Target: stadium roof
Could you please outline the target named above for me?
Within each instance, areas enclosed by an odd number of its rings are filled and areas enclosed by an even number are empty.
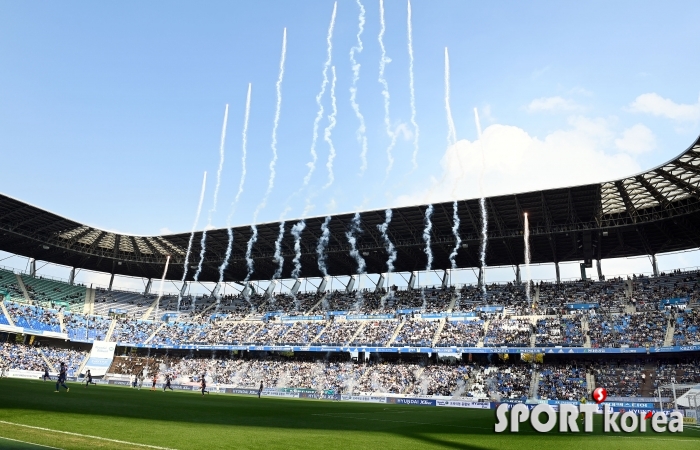
[[[485,198],[489,228],[486,262],[489,267],[524,263],[523,214],[527,211],[530,223],[532,263],[541,263],[637,256],[700,248],[700,141],[700,137],[688,150],[667,163],[634,176],[607,182]],[[166,279],[181,279],[190,233],[146,237],[114,233],[81,224],[4,195],[0,195],[0,250],[58,264],[122,275],[152,278],[162,277],[167,255],[172,256]],[[423,234],[426,205],[394,208],[388,234],[397,251],[395,272],[425,270],[427,259]],[[362,233],[357,235],[357,248],[367,264],[367,273],[386,273],[387,254],[378,226],[385,221],[385,210],[361,211]],[[333,215],[328,226],[330,234],[326,252],[328,273],[333,276],[357,274],[357,264],[351,256],[347,235],[354,214]],[[479,267],[480,219],[479,199],[457,200],[462,244],[455,259],[458,267]],[[449,256],[455,244],[453,233],[453,202],[433,204],[431,246],[434,257],[432,270],[450,269]],[[280,223],[257,224],[258,238],[253,248],[254,271],[251,280],[270,280],[278,267],[273,258]],[[317,261],[317,248],[324,216],[305,219],[306,226],[301,234],[301,277],[321,276]],[[228,241],[227,229],[207,230],[207,249],[200,281],[218,281],[218,268],[224,257]],[[250,226],[233,228],[234,240],[232,256],[224,280],[241,282],[246,275],[245,249],[252,232]],[[293,269],[294,239],[289,230],[298,221],[287,221],[281,246],[284,259],[282,278],[289,278]],[[194,234],[188,279],[192,278],[199,259],[202,231]]]

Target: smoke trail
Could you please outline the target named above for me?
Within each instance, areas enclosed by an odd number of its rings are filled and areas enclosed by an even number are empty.
[[[432,223],[431,218],[433,211],[433,206],[431,203],[426,210],[425,215],[425,227],[423,233],[423,238],[426,244],[424,251],[427,256],[427,260],[426,271],[430,271],[432,267],[433,257],[431,246],[431,239]]]
[[[488,221],[483,182],[485,167],[485,157],[483,143],[482,132],[477,108],[474,108],[475,120],[482,157],[482,163],[479,176],[480,204],[482,223],[482,239],[480,253],[480,260],[482,272],[482,292],[485,297],[486,294],[485,272],[486,264],[486,257],[488,234]]]
[[[361,160],[360,175],[363,175],[367,168],[367,146],[366,129],[364,117],[361,113],[357,101],[356,103],[357,85],[359,79],[360,69],[361,65],[355,60],[355,53],[359,53],[363,51],[363,45],[361,37],[364,30],[365,20],[365,9],[360,0],[356,0],[360,10],[359,19],[359,28],[357,36],[357,45],[352,47],[350,51],[350,57],[353,73],[352,84],[350,88],[350,99],[351,105],[359,122],[359,127],[356,132],[357,138],[361,145],[361,151],[360,158]]]
[[[226,104],[219,151],[220,153],[219,165],[217,171],[217,175],[216,184],[213,197],[213,203],[208,212],[208,217],[207,226],[203,231],[200,244],[201,248],[200,253],[200,258],[197,270],[194,276],[194,281],[198,281],[201,272],[206,251],[206,238],[207,230],[212,226],[212,214],[216,211],[218,200],[218,195],[225,156],[225,146],[226,132],[228,117],[228,104]]]
[[[380,0],[380,32],[378,38],[381,50],[380,67],[378,80],[382,87],[382,94],[384,101],[384,121],[387,135],[391,138],[390,144],[387,148],[387,155],[388,163],[386,171],[386,176],[388,176],[394,164],[393,149],[396,143],[397,135],[392,129],[389,112],[390,102],[390,95],[387,81],[385,78],[385,69],[387,64],[392,60],[386,56],[386,50],[383,39],[386,29],[384,15],[384,1]]]
[[[237,193],[233,202],[231,211],[227,219],[227,223],[230,223],[232,217],[235,211],[235,208],[243,191],[247,171],[246,167],[247,151],[247,133],[249,121],[251,98],[252,84],[249,83],[247,95],[244,121],[244,125],[242,133],[242,157],[241,162],[242,166],[242,170]]]
[[[158,320],[157,319],[159,308],[159,304],[161,299],[163,295],[164,283],[165,278],[168,270],[170,258],[170,254],[167,257],[163,275],[160,281],[160,284],[158,297],[156,301],[156,309],[154,317],[154,320]]]
[[[458,202],[454,200],[453,205],[453,224],[452,231],[455,238],[455,245],[449,257],[451,263],[451,267],[453,270],[457,268],[455,259],[457,255],[462,241],[459,233],[460,223],[460,219],[458,213]]]
[[[358,267],[357,274],[362,274],[365,272],[366,266],[365,260],[357,249],[357,235],[362,233],[361,224],[361,217],[359,212],[356,212],[351,222],[350,230],[345,233],[347,239],[351,247],[350,252],[350,256],[354,258],[357,263]]]
[[[267,188],[263,198],[256,208],[253,215],[253,225],[251,226],[253,234],[247,244],[246,259],[248,271],[244,281],[248,281],[254,270],[254,263],[251,257],[253,244],[257,241],[257,229],[256,224],[259,213],[266,205],[270,194],[273,188],[276,174],[275,168],[278,157],[277,148],[277,129],[278,129],[282,98],[281,93],[281,86],[284,75],[284,68],[286,56],[286,27],[283,33],[283,43],[279,69],[279,75],[276,84],[276,90],[277,98],[275,114],[273,124],[271,147],[273,155],[269,165],[270,175]]]
[[[324,140],[329,144],[329,157],[326,166],[328,170],[329,178],[327,183],[322,187],[325,189],[331,186],[334,182],[333,163],[336,156],[336,151],[331,138],[331,134],[336,125],[337,106],[335,93],[336,81],[336,73],[335,66],[332,66],[332,80],[330,92],[332,111],[328,117],[329,123],[324,132]]]
[[[275,168],[278,157],[277,146],[277,133],[281,109],[281,103],[282,99],[281,86],[283,80],[286,55],[286,46],[287,40],[285,27],[283,35],[283,45],[279,68],[279,75],[276,84],[276,106],[272,133],[271,146],[273,157],[269,165],[270,173],[270,177],[268,181],[268,186],[263,199],[254,212],[254,223],[257,219],[258,213],[265,207],[270,194],[273,188],[276,174]]]
[[[314,121],[313,128],[313,134],[310,154],[311,152],[311,161],[306,164],[309,170],[303,181],[303,186],[307,186],[315,169],[318,156],[316,150],[316,144],[318,137],[318,130],[320,121],[323,117],[324,109],[321,101],[325,92],[328,82],[327,72],[331,64],[332,52],[332,39],[337,7],[337,1],[334,5],[332,16],[327,35],[327,58],[324,64],[322,73],[323,77],[321,88],[316,97],[316,102],[318,106],[317,116]]]
[[[284,236],[285,228],[285,223],[286,222],[282,221],[279,226],[279,233],[277,239],[275,243],[275,247],[274,260],[277,262],[278,266],[274,275],[273,274],[273,279],[277,279],[281,277],[282,272],[284,263],[284,258],[281,254],[281,243]]]
[[[408,40],[409,66],[410,107],[411,105],[411,123],[414,129],[414,143],[413,141],[414,148],[412,156],[412,160],[413,170],[417,169],[417,158],[418,150],[419,128],[416,119],[415,91],[414,86],[414,73],[413,69],[414,65],[413,44],[412,37],[412,16],[410,0],[408,2],[408,13],[407,20]]]
[[[394,271],[394,264],[393,264],[397,257],[397,253],[395,247],[389,238],[387,232],[390,223],[392,219],[393,213],[391,209],[387,209],[385,212],[385,222],[377,227],[381,233],[385,246],[388,256],[387,263],[387,271],[390,273]]]
[[[195,231],[198,223],[201,212],[202,205],[205,193],[207,172],[206,174],[206,170],[204,173],[200,195],[199,201],[195,218],[188,244],[188,247],[186,252],[184,264],[183,271],[182,283],[184,284],[187,276],[189,265],[189,260],[191,252],[194,236]],[[178,312],[179,310],[180,304],[182,297],[182,291],[178,295]]]
[[[294,279],[298,279],[301,272],[301,260],[300,262],[301,254],[301,234],[306,226],[305,222],[303,219],[293,226],[291,232],[294,237],[294,244],[295,256],[293,260],[294,265],[294,269],[292,272],[292,276]]]
[[[254,223],[253,225],[251,225],[252,234],[247,244],[246,252],[245,257],[246,262],[248,271],[246,276],[244,280],[245,282],[249,281],[250,277],[254,270],[254,261],[252,258],[252,250],[253,246],[257,240],[258,232],[257,227]]]
[[[530,283],[531,279],[530,264],[531,259],[530,246],[530,235],[528,215],[527,213],[524,213],[524,255],[526,278],[527,276],[526,285],[526,297],[528,301],[528,305],[530,305],[531,295],[531,288]]]
[[[231,210],[227,218],[227,225],[228,241],[225,256],[223,261],[219,268],[219,283],[223,282],[224,273],[229,264],[234,239],[234,235],[231,226],[231,220],[240,197],[242,195],[246,174],[247,142],[247,131],[249,120],[251,95],[252,85],[249,83],[246,101],[246,105],[244,123],[242,134],[242,170],[237,193],[231,206]],[[217,310],[220,303],[220,299],[217,299]]]
[[[330,238],[330,231],[328,227],[331,217],[327,215],[321,227],[322,233],[320,237],[316,248],[317,256],[317,261],[319,270],[323,273],[324,277],[328,275],[326,261],[326,256],[325,251],[328,245]]]

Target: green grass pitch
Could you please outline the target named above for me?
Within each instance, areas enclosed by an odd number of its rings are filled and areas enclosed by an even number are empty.
[[[200,393],[150,391],[111,386],[92,386],[87,389],[76,383],[69,384],[71,392],[54,393],[54,383],[0,378],[0,448],[36,449],[49,447],[67,449],[147,449],[136,444],[175,449],[270,449],[274,448],[325,449],[410,449],[414,448],[567,450],[572,449],[700,449],[700,432],[686,427],[683,434],[657,434],[603,435],[600,415],[596,417],[595,434],[539,434],[529,431],[518,434],[494,434],[495,412],[480,410],[272,398],[212,394],[203,398]],[[43,428],[39,429],[24,427],[19,424]]]

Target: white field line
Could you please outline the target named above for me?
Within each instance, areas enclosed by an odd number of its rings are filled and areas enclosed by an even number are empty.
[[[90,435],[78,433],[63,431],[40,427],[16,423],[0,420],[0,423],[10,425],[51,432],[82,437],[118,443],[161,450],[175,450],[171,448],[156,446],[125,441],[113,439]]]
[[[6,440],[28,444],[40,447],[58,450],[63,450],[57,447],[53,447],[35,443],[16,439],[10,438],[4,436],[0,436],[0,440]]]

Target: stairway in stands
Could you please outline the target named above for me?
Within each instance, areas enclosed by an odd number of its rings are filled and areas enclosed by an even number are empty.
[[[105,336],[105,341],[108,342],[109,342],[111,338],[117,323],[117,322],[116,318],[113,318],[110,324],[108,331]]]
[[[392,335],[390,339],[386,344],[387,347],[390,347],[398,336],[400,332],[400,331],[406,322],[402,321],[403,322],[400,322]]]
[[[432,339],[431,343],[431,347],[435,347],[446,324],[446,318],[441,318],[440,321],[435,333]]]
[[[349,340],[344,344],[348,346],[361,334],[364,329],[369,323],[369,321],[364,321],[358,328]]]
[[[26,302],[31,304],[32,303],[32,299],[31,299],[27,289],[21,276],[22,275],[16,274],[16,279],[22,293]]]
[[[540,375],[538,370],[533,370],[532,373],[530,386],[529,391],[529,397],[527,398],[533,399],[537,399],[538,397],[538,390]]]
[[[663,345],[665,347],[673,346],[673,340],[675,332],[675,324],[673,320],[669,320],[666,331],[666,333]]]
[[[656,368],[654,363],[647,363],[644,368],[643,372],[645,376],[645,380],[641,387],[641,397],[654,397],[653,387],[653,383],[652,376],[656,372]]]
[[[0,301],[0,309],[2,310],[2,314],[6,317],[7,321],[10,326],[16,326],[11,316],[7,310],[4,301]]]
[[[85,300],[84,298],[83,314],[90,315],[95,315],[95,289],[91,287],[86,289]]]
[[[320,298],[318,302],[313,305],[305,314],[308,315],[323,303],[326,299],[328,295],[328,293],[324,293],[324,295]]]
[[[166,327],[166,322],[163,322],[159,327],[155,329],[153,333],[144,341],[144,344],[146,344],[150,343],[161,330]]]

